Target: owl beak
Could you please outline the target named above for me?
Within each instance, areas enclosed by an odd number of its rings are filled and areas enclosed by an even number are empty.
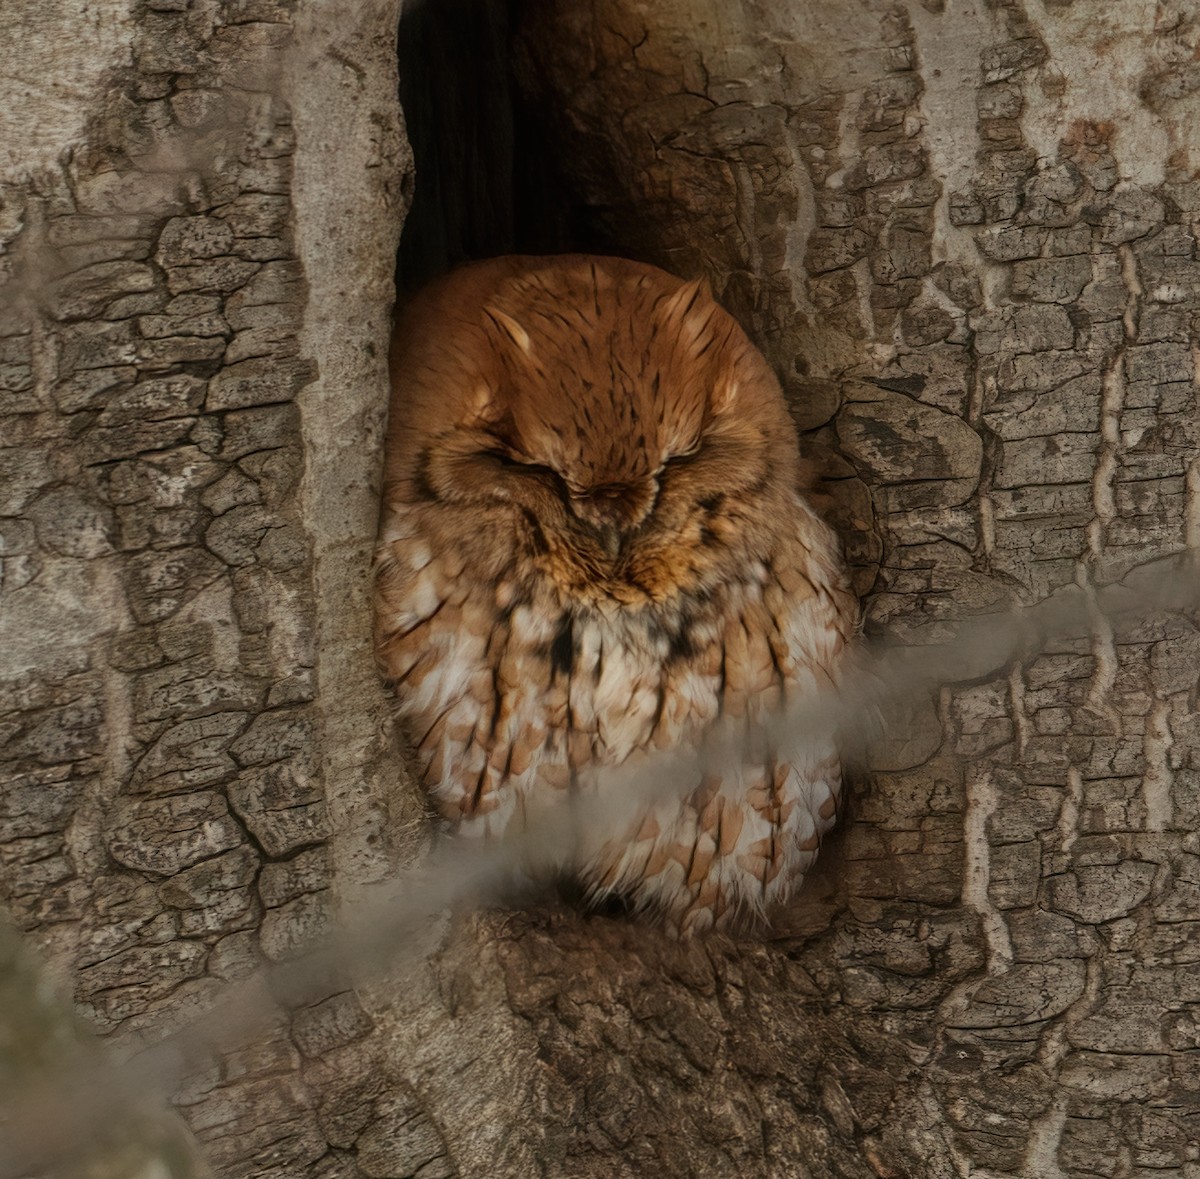
[[[585,502],[573,505],[576,516],[585,527],[588,534],[598,545],[609,561],[616,562],[621,555],[627,535],[625,521],[617,514],[610,511],[600,510],[593,503]]]
[[[614,562],[620,557],[624,547],[625,535],[615,523],[608,522],[595,527],[595,534],[609,560]]]
[[[654,493],[639,486],[610,485],[589,490],[585,493],[572,496],[572,510],[596,540],[610,561],[616,562],[620,558],[631,535],[644,519],[653,504]]]

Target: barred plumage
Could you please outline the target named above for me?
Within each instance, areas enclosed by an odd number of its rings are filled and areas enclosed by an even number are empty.
[[[421,759],[425,787],[447,823],[465,835],[499,833],[521,820],[528,801],[571,789],[590,767],[624,764],[650,750],[691,742],[717,715],[752,717],[782,699],[830,682],[855,625],[856,609],[831,534],[797,489],[796,438],[780,390],[765,361],[700,282],[686,283],[652,267],[612,258],[504,258],[469,266],[434,285],[403,315],[392,350],[393,399],[376,574],[376,649]],[[583,851],[582,883],[593,896],[617,893],[684,933],[730,925],[782,901],[814,860],[820,836],[833,824],[841,782],[833,741],[800,764],[761,764],[707,777],[686,800],[645,804]]]

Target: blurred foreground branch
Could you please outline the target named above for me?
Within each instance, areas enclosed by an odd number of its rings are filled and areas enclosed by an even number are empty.
[[[849,661],[839,686],[788,704],[749,729],[744,721],[718,723],[699,745],[650,757],[635,766],[602,770],[578,795],[531,810],[523,832],[490,842],[445,841],[418,865],[369,890],[340,913],[333,933],[295,958],[266,967],[245,981],[228,985],[208,1010],[151,1046],[117,1038],[102,1051],[96,1044],[82,1045],[68,1012],[58,1012],[11,942],[0,947],[0,998],[7,996],[0,1019],[0,1043],[7,1064],[0,1076],[7,1091],[0,1107],[0,1176],[22,1176],[64,1164],[102,1140],[112,1126],[133,1124],[205,1063],[253,1039],[279,1018],[281,1009],[310,1004],[427,953],[428,932],[438,915],[453,906],[486,906],[512,894],[514,886],[570,872],[580,835],[624,831],[631,809],[690,794],[706,771],[761,757],[766,747],[782,760],[801,755],[810,741],[823,745],[835,730],[847,756],[862,755],[882,730],[881,717],[890,709],[948,684],[989,678],[1050,642],[1088,635],[1102,619],[1117,626],[1159,611],[1194,611],[1200,608],[1200,554],[1189,552],[1143,566],[1117,585],[1066,589],[1033,608],[963,621],[950,641],[923,646],[861,648]]]

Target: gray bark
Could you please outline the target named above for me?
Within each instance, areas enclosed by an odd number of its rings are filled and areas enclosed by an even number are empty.
[[[5,764],[0,806],[0,897],[102,1035],[156,1035],[325,925],[330,907],[420,851],[421,818],[370,658],[366,575],[374,523],[392,267],[411,169],[395,97],[394,5],[232,0],[93,6],[96,38],[75,36],[81,7],[0,11],[0,76],[17,80],[2,106],[0,373],[0,708]],[[1196,1176],[1200,999],[1195,978],[1200,879],[1196,628],[1189,618],[1155,616],[1121,631],[1096,620],[1085,641],[1059,640],[999,678],[918,702],[855,785],[851,815],[798,904],[770,939],[674,944],[650,928],[549,907],[445,917],[393,974],[288,1013],[270,1037],[190,1081],[180,1109],[219,1176],[1098,1176]],[[1194,354],[1199,306],[1196,25],[1183,6],[1023,3],[532,0],[521,8],[516,74],[593,240],[688,275],[705,273],[779,371],[875,629],[923,643],[963,614],[1113,580],[1141,561],[1200,542],[1200,451]]]

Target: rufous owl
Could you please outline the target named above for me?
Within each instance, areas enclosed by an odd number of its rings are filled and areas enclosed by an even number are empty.
[[[425,788],[438,812],[460,836],[495,836],[522,827],[530,805],[587,788],[590,770],[636,763],[659,749],[693,745],[719,716],[753,718],[834,682],[858,614],[832,533],[800,495],[796,434],[777,382],[765,360],[700,281],[685,282],[653,267],[619,259],[575,256],[501,258],[470,265],[433,284],[401,316],[390,359],[393,387],[375,587],[377,654],[416,749]],[[618,898],[682,934],[751,923],[787,897],[807,871],[838,809],[841,769],[832,737],[786,765],[763,751],[720,773],[700,771],[693,791],[631,803],[620,822],[584,841],[573,869],[588,899]]]

